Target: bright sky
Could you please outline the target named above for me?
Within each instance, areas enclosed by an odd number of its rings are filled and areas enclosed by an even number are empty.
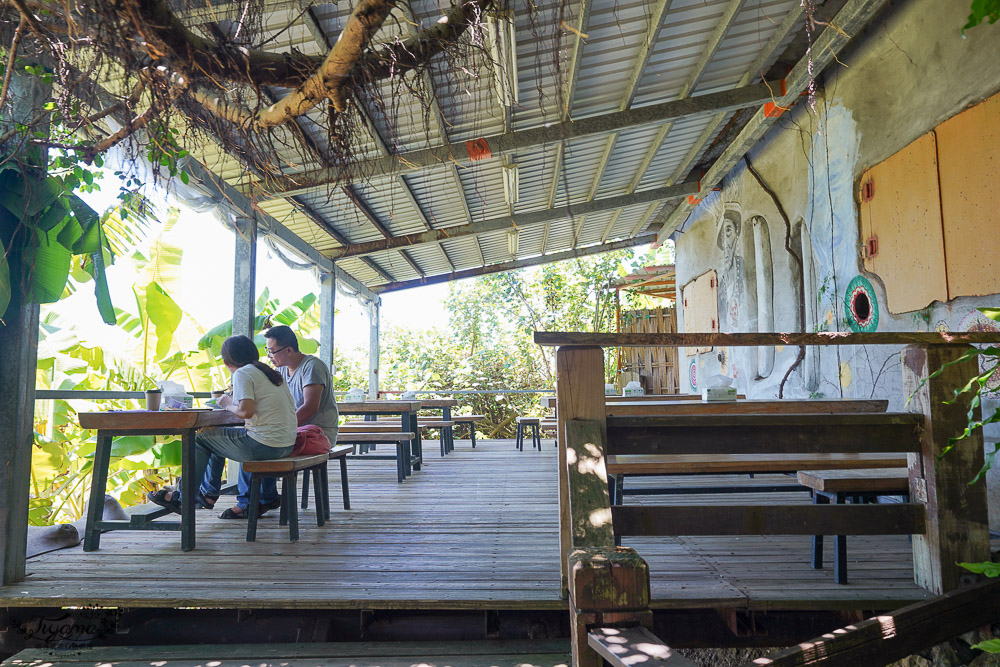
[[[178,305],[207,330],[231,318],[235,237],[212,214],[191,212],[183,210],[167,241],[184,249],[179,287],[169,290]],[[427,329],[446,324],[447,315],[442,304],[448,293],[447,284],[416,288],[382,295],[382,325],[413,329]],[[278,259],[262,241],[258,246],[257,294],[267,287],[272,298],[277,298],[283,306],[289,305],[311,291],[319,295],[320,287],[314,271],[292,269]],[[90,283],[75,295],[57,304],[56,313],[74,321],[83,342],[109,347],[128,339],[113,327],[101,323]],[[337,293],[336,346],[343,354],[359,348],[367,352],[369,330],[367,317],[356,300]],[[134,313],[137,309],[131,288],[137,277],[130,262],[122,260],[107,270],[113,305]],[[113,177],[105,177],[105,192],[84,197],[99,210],[103,210],[116,194]]]

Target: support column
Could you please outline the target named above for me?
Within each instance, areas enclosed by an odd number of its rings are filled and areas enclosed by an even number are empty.
[[[26,544],[31,460],[33,445],[33,422],[39,324],[39,305],[25,301],[23,290],[31,269],[29,259],[25,257],[29,230],[5,209],[0,211],[0,237],[8,266],[11,298],[5,312],[0,312],[0,404],[0,583],[9,584],[25,579]],[[49,88],[41,84],[38,78],[17,67],[12,74],[6,103],[0,111],[0,133],[5,134],[16,123],[30,124],[49,97]],[[21,164],[47,165],[47,152],[38,148],[26,152],[21,144],[22,134],[18,133],[8,144],[0,148],[0,156],[18,153]],[[44,126],[36,125],[32,130],[48,132],[47,120]]]
[[[235,248],[232,335],[245,335],[253,340],[255,333],[256,269],[257,223],[256,216],[235,218],[234,222]],[[227,463],[227,484],[232,485],[236,483],[240,469],[240,463],[229,459]]]
[[[969,394],[965,394],[952,404],[944,404],[971,378],[979,374],[977,356],[947,367],[941,374],[920,386],[920,382],[945,364],[959,359],[969,348],[964,345],[932,345],[928,347],[909,346],[903,352],[903,390],[905,396],[911,396],[907,409],[925,415],[921,454],[910,454],[910,496],[915,500],[926,504],[925,534],[912,536],[915,582],[937,596],[960,587],[967,572],[958,566],[956,562],[984,562],[990,558],[985,480],[969,485],[984,463],[984,445],[981,430],[977,430],[942,456],[949,439],[962,433],[968,421]]]
[[[573,548],[567,465],[567,444],[566,421],[576,419],[596,421],[606,442],[606,415],[604,393],[604,364],[603,350],[599,347],[558,347],[556,354],[556,413],[558,417],[557,433],[560,536],[561,592],[563,598],[568,596],[568,558]]]
[[[335,372],[334,363],[336,279],[335,273],[322,273],[320,280],[321,284],[320,301],[320,345],[319,356],[332,372]]]
[[[233,314],[233,335],[245,335],[253,339],[255,332],[255,306],[256,291],[255,287],[256,271],[257,223],[255,217],[242,217],[234,220],[235,242],[235,264]]]
[[[369,348],[369,379],[368,394],[369,400],[377,400],[379,388],[379,361],[380,351],[379,338],[381,298],[376,296],[369,306],[370,329]]]

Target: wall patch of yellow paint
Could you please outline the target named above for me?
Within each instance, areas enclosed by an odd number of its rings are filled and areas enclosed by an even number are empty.
[[[841,386],[845,389],[849,387],[852,381],[852,371],[849,363],[845,361],[840,363],[840,380]]]

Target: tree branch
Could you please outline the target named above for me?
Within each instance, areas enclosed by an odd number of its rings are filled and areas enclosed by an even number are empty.
[[[395,4],[393,0],[362,0],[351,14],[342,33],[321,66],[296,90],[275,104],[257,114],[254,124],[259,128],[268,128],[282,124],[307,112],[324,99],[330,99],[336,112],[343,112],[346,108],[346,94],[343,85],[353,71],[370,39],[381,26]]]
[[[11,44],[9,56],[0,93],[0,108],[2,108],[6,100],[9,85],[12,75],[17,52],[24,30],[28,23],[27,19],[22,15],[18,28],[16,30]]]

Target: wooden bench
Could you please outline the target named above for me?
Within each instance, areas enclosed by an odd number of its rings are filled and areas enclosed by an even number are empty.
[[[301,509],[308,509],[309,473],[319,473],[322,492],[317,498],[317,502],[321,502],[325,520],[330,520],[330,507],[328,473],[328,467],[324,465],[321,469],[303,469]],[[348,454],[353,451],[353,445],[334,445],[328,455],[329,460],[339,460],[340,466],[343,504],[345,510],[350,510],[350,501],[346,459]]]
[[[475,426],[476,422],[486,419],[484,415],[460,415],[456,416],[452,416],[451,420],[456,424],[468,424],[472,448],[476,448],[476,437]]]
[[[920,451],[924,416],[907,413],[858,412],[815,414],[690,414],[670,416],[606,416],[605,459],[615,538],[643,535],[673,536],[696,535],[866,535],[919,534],[924,532],[924,506],[919,504],[812,506],[807,505],[701,504],[658,506],[627,506],[620,504],[625,493],[622,478],[631,475],[689,475],[763,473],[792,473],[812,469],[862,469],[906,466],[908,452]],[[698,489],[684,488],[684,493],[740,491],[744,488]],[[777,490],[807,490],[798,483]],[[668,487],[654,492],[679,492]],[[841,583],[847,581],[842,569]]]
[[[401,482],[412,473],[412,462],[410,444],[415,436],[414,432],[390,431],[385,430],[385,425],[372,422],[373,426],[347,425],[341,425],[337,437],[337,445],[360,445],[393,444],[397,447],[395,456],[362,454],[346,456],[346,458],[355,459],[382,460],[395,460],[397,465],[397,482]]]
[[[260,513],[261,481],[266,477],[278,477],[282,481],[279,525],[288,524],[290,541],[295,542],[299,540],[296,484],[297,472],[314,469],[318,472],[314,476],[315,493],[318,498],[322,496],[320,468],[326,468],[329,458],[326,453],[316,455],[297,456],[271,460],[249,461],[242,463],[243,470],[250,474],[250,491],[248,523],[246,542],[255,542],[257,525]],[[318,506],[316,512],[317,526],[323,526],[325,521],[323,506]]]
[[[444,457],[448,450],[448,445],[450,433],[455,423],[453,420],[448,420],[428,418],[418,418],[418,428],[423,433],[435,429],[439,430],[440,455]]]
[[[838,504],[844,504],[849,498],[855,503],[875,500],[878,495],[900,495],[908,499],[909,493],[908,468],[902,467],[852,470],[841,469],[825,470],[800,470],[797,474],[798,481],[813,492],[814,504],[828,504],[831,500]],[[846,535],[834,535],[834,578],[837,583],[847,583]],[[823,562],[823,535],[814,535],[812,539],[812,566],[816,569],[821,569]]]

